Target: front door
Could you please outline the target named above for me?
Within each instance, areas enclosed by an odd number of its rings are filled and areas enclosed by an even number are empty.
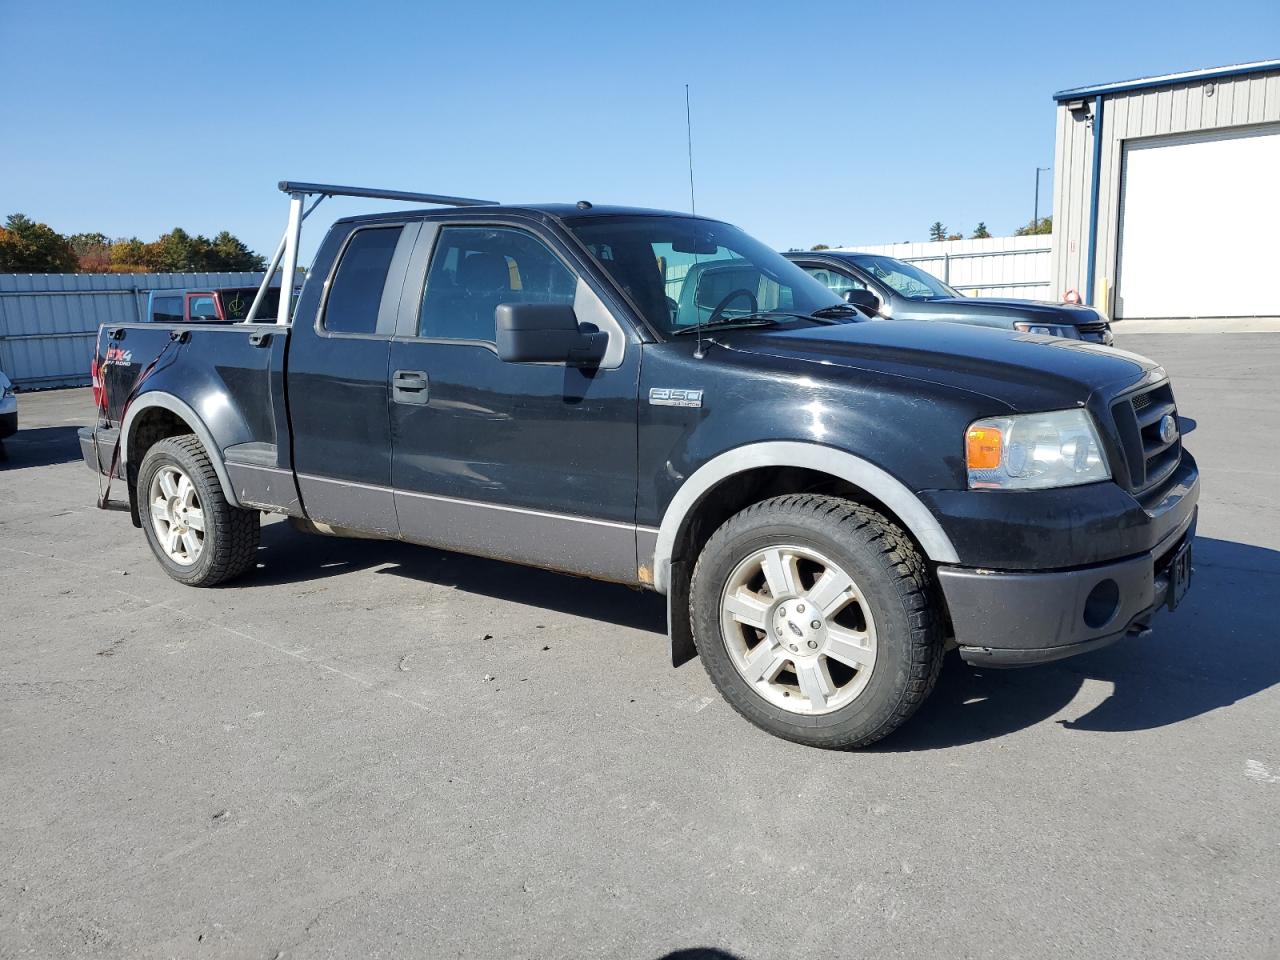
[[[637,580],[635,536],[637,393],[640,345],[608,311],[596,290],[581,277],[558,242],[516,225],[425,224],[420,246],[428,245],[428,231],[435,231],[429,258],[423,256],[420,307],[409,328],[402,326],[391,346],[390,378],[393,487],[402,537],[414,541],[625,582]],[[592,323],[610,333],[610,348],[600,368],[582,370],[563,363],[505,363],[495,348],[495,311],[498,304],[520,302],[572,304],[580,323]]]

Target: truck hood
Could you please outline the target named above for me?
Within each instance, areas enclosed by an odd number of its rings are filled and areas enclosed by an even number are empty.
[[[985,317],[1014,320],[1039,321],[1046,323],[1077,326],[1101,322],[1105,319],[1094,309],[1086,306],[1039,301],[1013,299],[960,297],[956,298],[941,298],[924,301],[933,310],[941,310],[970,317]],[[910,307],[904,306],[900,313],[904,315],[912,312]]]
[[[734,349],[802,362],[883,373],[942,385],[989,398],[1013,410],[1025,412],[1067,408],[1084,404],[1093,393],[1113,394],[1140,382],[1162,379],[1166,374],[1158,364],[1137,354],[1075,340],[979,327],[916,321],[862,322],[794,329],[755,329],[716,333],[716,341]]]

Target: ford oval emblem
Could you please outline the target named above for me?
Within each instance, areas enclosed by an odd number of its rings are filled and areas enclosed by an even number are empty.
[[[1178,437],[1177,422],[1174,414],[1166,414],[1161,419],[1159,425],[1159,435],[1162,442],[1166,444],[1172,443]]]

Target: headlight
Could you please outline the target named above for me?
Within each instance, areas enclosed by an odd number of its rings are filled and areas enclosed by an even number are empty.
[[[3,389],[2,393],[0,393],[0,399],[8,399],[16,395],[15,388],[12,384],[8,384]]]
[[[1111,479],[1111,474],[1091,415],[1082,408],[1060,411],[989,418],[974,422],[966,432],[966,456],[969,487],[973,489],[1039,489],[1073,486]]]
[[[1071,325],[1048,324],[1031,322],[1015,322],[1015,329],[1022,332],[1074,339],[1079,339],[1077,327]]]

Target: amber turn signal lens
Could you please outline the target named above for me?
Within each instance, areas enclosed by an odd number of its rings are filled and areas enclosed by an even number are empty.
[[[966,437],[966,451],[967,465],[970,470],[989,470],[999,467],[1001,460],[1002,438],[1000,431],[990,427],[975,427],[968,429]]]

